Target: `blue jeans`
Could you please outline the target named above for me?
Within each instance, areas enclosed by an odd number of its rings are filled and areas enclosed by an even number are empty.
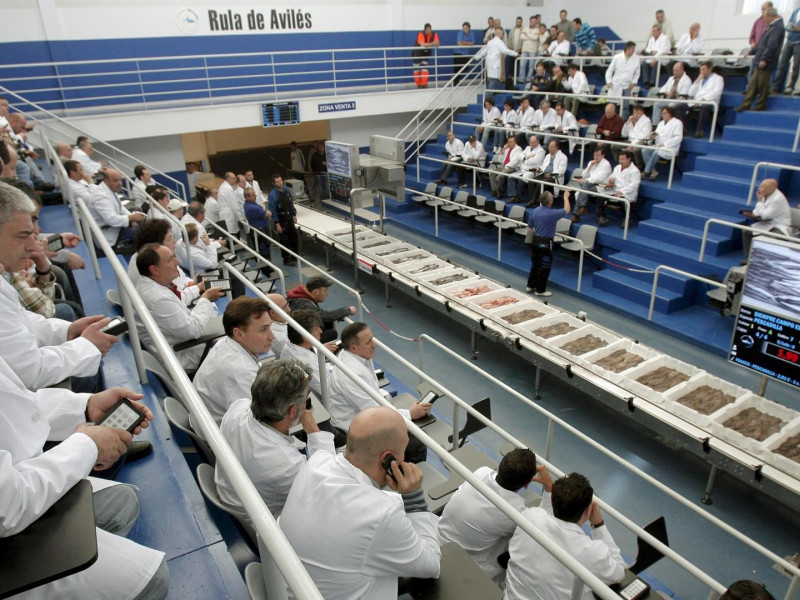
[[[790,57],[793,61],[790,81],[787,87],[789,87],[793,90],[797,81],[800,70],[800,42],[786,42],[783,47],[780,58],[779,65],[773,74],[771,85],[773,89],[776,89],[779,93],[783,92],[786,81]]]
[[[531,81],[535,72],[535,66],[537,61],[535,59],[537,53],[533,52],[523,52],[519,70],[520,79],[522,83],[527,83]]]
[[[314,174],[315,185],[316,185],[320,200],[327,199],[329,198],[329,192],[328,177],[326,173],[320,174]]]
[[[645,163],[645,173],[651,173],[660,158],[659,153],[657,149],[648,149],[650,148],[642,150],[643,159]]]
[[[487,87],[487,89],[492,90],[502,90],[503,88],[498,78],[488,78]]]

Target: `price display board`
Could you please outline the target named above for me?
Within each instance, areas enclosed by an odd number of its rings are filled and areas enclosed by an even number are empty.
[[[780,240],[771,240],[755,238],[750,256],[741,304],[738,314],[729,356],[729,361],[794,386],[800,388],[800,245]]]
[[[288,101],[286,102],[262,103],[262,126],[266,127],[297,124],[300,123],[299,110],[299,103],[296,101]]]

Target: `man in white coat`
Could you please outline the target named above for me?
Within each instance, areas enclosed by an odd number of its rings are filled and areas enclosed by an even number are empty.
[[[659,90],[659,97],[673,101],[689,95],[692,85],[691,78],[686,74],[684,63],[678,60],[672,67],[672,75]],[[674,108],[679,106],[678,102],[672,102],[658,101],[653,106],[652,113],[655,126],[661,120],[661,109],[665,106],[670,106]],[[685,104],[680,105],[685,106]]]
[[[691,86],[688,94],[690,98],[696,101],[712,102],[718,106],[724,90],[724,80],[722,76],[713,72],[714,68],[712,63],[708,61],[700,62],[699,76]],[[689,107],[696,107],[698,111],[698,121],[694,136],[699,139],[704,136],[715,107],[711,104],[687,104],[681,104],[676,107],[676,116],[684,125],[687,121],[686,117]]]
[[[69,180],[68,184],[72,193],[72,198],[79,198],[88,204],[90,201],[93,190],[96,187],[86,175],[80,162],[71,159],[64,161],[63,165]]]
[[[236,175],[232,172],[226,172],[223,183],[218,187],[219,219],[225,222],[226,229],[233,234],[238,234],[239,228],[237,215],[239,214],[235,189],[237,185],[237,180]]]
[[[86,317],[71,323],[60,319],[48,319],[22,308],[17,291],[6,279],[0,277],[0,356],[22,381],[26,388],[33,390],[54,385],[71,376],[89,377],[97,374],[101,358],[118,339],[99,331],[110,321],[101,316]],[[34,203],[21,191],[0,181],[0,273],[19,271],[24,263],[37,248],[31,216],[36,210]]]
[[[455,137],[453,131],[447,131],[446,136],[447,140],[445,146],[446,162],[442,166],[439,179],[435,182],[438,184],[446,184],[449,177],[454,166],[462,161],[461,155],[464,149],[464,143]]]
[[[631,115],[623,126],[621,134],[623,139],[628,141],[632,144],[639,145],[645,145],[651,138],[653,128],[651,119],[646,115],[642,104],[634,104]],[[634,162],[639,170],[644,170],[644,159],[642,155],[643,149],[631,146],[625,147],[615,145],[610,149],[618,162],[619,154],[623,148],[631,151],[634,156]]]
[[[625,46],[623,51],[615,55],[605,73],[605,80],[608,87],[607,95],[611,98],[621,98],[625,96],[630,96],[631,91],[638,81],[640,76],[640,58],[635,54],[636,43],[628,41]],[[624,120],[627,111],[626,103],[620,100],[620,114]]]
[[[94,188],[88,205],[91,216],[103,230],[103,235],[111,246],[118,251],[129,246],[135,235],[137,223],[143,221],[146,217],[145,213],[128,211],[122,204],[117,195],[122,190],[122,176],[119,171],[112,169],[107,169],[104,173],[103,181]]]
[[[196,273],[201,273],[217,268],[218,262],[217,251],[205,230],[200,237],[197,225],[190,223],[185,226],[189,241],[189,253],[192,259],[192,264]],[[176,242],[176,247],[175,251],[181,265],[184,269],[189,269],[189,262],[185,244],[182,238]]]
[[[193,309],[189,310],[182,300],[181,295],[173,283],[179,272],[178,261],[173,252],[165,246],[156,244],[148,244],[140,249],[136,260],[137,268],[141,276],[137,284],[137,289],[151,315],[167,340],[172,345],[198,338],[202,336],[211,318],[217,315],[218,311],[214,302],[224,294],[219,288],[210,288],[202,293]],[[204,345],[196,345],[175,353],[185,370],[196,370],[204,353]],[[141,341],[148,350],[157,354],[149,334],[141,324],[137,314],[137,325]]]
[[[228,304],[223,315],[223,327],[226,335],[216,343],[196,373],[193,382],[195,387],[218,426],[232,402],[241,398],[250,398],[250,391],[259,369],[260,364],[270,350],[274,336],[271,330],[272,322],[269,315],[269,305],[263,300],[241,295]]]
[[[497,156],[497,162],[493,162],[490,168],[490,184],[493,195],[498,198],[502,198],[504,194],[503,189],[507,178],[505,175],[518,171],[522,162],[522,148],[517,144],[517,140],[513,135],[509,135],[507,142],[500,153]],[[512,196],[509,201],[512,202],[518,202],[519,198],[512,193],[516,191],[516,187],[509,186],[509,192]]]
[[[582,474],[572,473],[553,482],[545,483],[541,505],[524,511],[523,516],[542,532],[606,584],[618,583],[624,578],[625,564],[620,551],[604,523],[600,510],[593,498],[593,488]],[[570,598],[575,575],[525,532],[518,528],[511,539],[509,546],[510,558],[506,577],[505,600],[552,600]],[[584,533],[582,525],[588,521],[592,528],[591,538]],[[583,599],[589,600],[593,598],[592,589],[584,587]]]
[[[409,437],[401,415],[387,407],[373,407],[360,412],[353,420],[344,455],[322,450],[314,454],[296,477],[279,520],[281,528],[322,595],[328,600],[349,600],[355,598],[368,598],[372,600],[395,600],[398,594],[398,577],[438,578],[440,568],[441,553],[437,537],[437,517],[428,512],[421,487],[422,473],[415,464],[403,460]]]
[[[612,166],[605,156],[604,149],[599,146],[594,150],[593,159],[588,163],[579,177],[574,178],[574,182],[579,185],[581,190],[586,191],[576,193],[576,208],[573,214],[572,222],[580,222],[580,216],[587,213],[586,206],[589,198],[588,191],[594,192],[598,191],[598,185],[606,182],[612,174]]]
[[[548,145],[548,152],[545,156],[541,166],[534,169],[534,176],[528,183],[529,190],[531,199],[526,206],[528,208],[536,206],[539,204],[538,198],[547,188],[553,188],[553,194],[557,196],[557,190],[546,184],[563,184],[568,162],[567,156],[561,151],[559,141],[553,138]],[[539,188],[538,193],[535,187]]]
[[[266,196],[262,192],[259,182],[254,178],[254,174],[252,170],[247,170],[244,175],[246,183],[246,187],[250,187],[253,188],[256,194],[256,202],[263,207],[266,203]],[[302,156],[302,153],[299,154]]]
[[[658,59],[649,57],[665,56],[669,55],[671,48],[671,43],[669,39],[662,31],[660,25],[654,24],[652,27],[652,34],[642,54],[643,58],[641,66],[641,72],[644,85],[649,87],[658,86],[657,73],[660,64],[662,70],[667,63],[667,59]]]
[[[270,307],[269,314],[272,321],[271,329],[274,336],[272,342],[271,349],[275,356],[280,358],[283,349],[289,342],[287,322],[274,310]],[[291,313],[291,309],[285,296],[277,293],[268,294],[268,299],[273,302],[283,311],[287,313]]]
[[[564,88],[572,94],[563,97],[563,101],[567,110],[574,115],[577,115],[581,102],[580,94],[588,94],[591,88],[586,75],[579,67],[577,61],[568,66],[568,78],[563,82]]]
[[[502,69],[503,56],[517,57],[518,53],[515,50],[508,48],[504,40],[504,31],[502,27],[495,27],[495,35],[476,55],[475,60],[479,60],[485,57],[485,63],[487,75],[487,89],[494,90],[498,90],[502,89],[500,81]]]
[[[619,163],[614,169],[611,176],[605,184],[605,194],[627,199],[632,206],[637,200],[641,179],[641,173],[633,163],[633,153],[627,150],[620,151]],[[596,199],[598,216],[598,223],[601,227],[607,225],[609,220],[606,216],[606,202],[615,202],[598,196]]]
[[[323,406],[325,402],[322,392],[319,362],[319,356],[312,346],[311,342],[304,338],[298,330],[291,327],[288,331],[289,343],[284,346],[280,354],[280,359],[294,359],[304,363],[310,367],[311,374],[310,389],[322,400]],[[301,327],[319,342],[323,324],[318,312],[308,309],[300,309],[291,313],[292,317]],[[335,342],[326,342],[325,346],[332,352],[336,352],[338,348]],[[329,374],[333,367],[329,362],[326,366]]]
[[[146,427],[153,414],[137,400],[143,397],[129,390],[115,388],[99,394],[75,394],[59,388],[47,389],[35,393],[27,391],[12,369],[0,358],[0,387],[3,391],[3,401],[0,407],[0,538],[9,537],[26,530],[94,468],[105,469],[115,463],[125,451],[132,438],[127,431],[88,424],[85,419],[97,420],[122,397],[128,397],[147,416],[140,426]],[[53,600],[82,597],[103,600],[159,600],[166,597],[169,586],[169,574],[163,552],[149,549],[124,538],[138,514],[136,497],[122,491],[96,505],[95,523],[105,529],[97,528],[98,560],[87,569],[15,596],[22,599]],[[48,439],[62,442],[44,453],[42,449]],[[97,498],[114,490],[114,486],[97,492]]]
[[[446,505],[439,523],[439,535],[440,543],[454,542],[460,545],[475,561],[482,570],[502,588],[505,580],[505,570],[498,562],[498,557],[508,551],[508,544],[516,528],[514,522],[468,483],[464,481]],[[542,482],[541,477],[537,476],[536,456],[530,449],[515,449],[504,456],[497,470],[487,467],[481,467],[473,474],[521,513],[525,508],[525,500],[516,492],[523,488],[527,488],[531,481]],[[546,475],[546,467],[540,467]]]
[[[757,191],[757,202],[752,211],[744,211],[740,213],[747,218],[756,220],[751,226],[760,231],[766,232],[771,231],[785,235],[790,235],[792,228],[791,208],[785,196],[778,188],[778,183],[776,179],[766,179],[761,182]],[[751,231],[743,231],[744,259],[741,264],[747,264],[749,257],[754,235]]]
[[[307,457],[322,449],[334,455],[333,433],[321,432],[306,404],[309,393],[310,372],[306,365],[297,360],[283,359],[265,364],[258,372],[250,392],[232,403],[222,419],[220,430],[275,518],[280,516],[295,477],[306,463]],[[243,513],[244,507],[226,474],[217,464],[215,479],[221,502]],[[307,435],[307,445],[288,433],[290,428],[299,422]]]

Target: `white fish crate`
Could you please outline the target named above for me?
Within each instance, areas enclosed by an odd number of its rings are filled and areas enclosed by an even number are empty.
[[[621,339],[603,348],[600,348],[583,356],[586,367],[595,374],[605,378],[614,383],[619,383],[623,378],[627,372],[639,366],[644,362],[661,355],[659,353],[645,346],[636,343],[628,339]],[[619,350],[623,350],[629,353],[635,354],[644,360],[640,363],[616,373],[597,364],[602,359]]]
[[[621,339],[620,337],[609,332],[591,324],[558,337],[558,342],[553,344],[560,354],[577,362],[583,365],[586,363],[585,357],[600,348],[579,354],[570,352],[564,348],[565,345],[589,335],[593,336],[601,340],[606,343],[602,348],[612,345]]]
[[[412,251],[416,249],[412,244],[405,242],[396,242],[394,243],[378,247],[371,249],[359,248],[360,251],[380,261],[388,262],[397,255],[404,252]]]
[[[528,298],[527,301],[523,301],[518,303],[502,307],[492,311],[492,316],[496,318],[498,326],[502,325],[509,329],[517,329],[534,319],[528,319],[516,324],[512,324],[508,322],[504,318],[516,313],[527,310],[534,310],[542,314],[536,318],[556,313],[556,309],[534,299]]]
[[[664,355],[659,355],[626,372],[617,384],[648,401],[661,405],[664,401],[664,394],[684,382],[677,382],[667,390],[657,391],[637,381],[638,378],[651,373],[661,367],[673,369],[687,376],[687,381],[703,373],[700,369],[671,357]]]
[[[481,276],[470,270],[461,268],[456,268],[441,272],[438,271],[430,274],[425,274],[418,277],[419,280],[427,283],[436,287],[445,287],[460,283],[464,283],[481,278]],[[440,283],[436,281],[438,280],[451,277],[457,279]]]
[[[415,262],[435,256],[429,252],[416,247],[410,246],[409,250],[397,252],[387,256],[379,257],[381,259],[386,263],[390,265],[394,268],[398,268],[407,263]]]
[[[467,302],[475,307],[478,311],[486,311],[490,313],[500,308],[504,308],[507,306],[514,306],[529,300],[529,296],[512,288],[504,288],[477,295],[466,298]],[[509,303],[495,306],[490,305],[502,299],[508,299]],[[484,304],[487,306],[480,306]]]
[[[800,479],[800,463],[787,457],[777,453],[776,450],[789,440],[795,438],[798,445],[800,445],[800,419],[795,419],[793,422],[783,428],[782,432],[761,451],[761,457],[766,463],[791,475],[796,478]]]
[[[429,258],[417,261],[411,261],[395,266],[395,269],[404,273],[413,278],[419,278],[425,275],[436,273],[443,273],[456,268],[450,263],[435,257]]]
[[[500,289],[504,289],[501,285],[493,281],[484,278],[480,278],[469,282],[462,282],[441,288],[441,292],[455,296],[460,300],[468,300],[468,295],[462,298],[457,295],[469,289],[476,289],[483,285],[489,288],[480,294]]]
[[[677,386],[664,394],[664,406],[668,411],[685,420],[704,429],[708,429],[711,421],[719,414],[753,394],[749,391],[708,373],[704,373],[691,380]],[[704,386],[707,386],[733,397],[733,401],[708,414],[697,411],[679,402],[679,399]]]
[[[790,424],[800,419],[800,413],[754,394],[718,413],[708,426],[713,434],[724,441],[763,458],[763,450],[770,446]],[[777,431],[760,441],[740,433],[723,425],[727,421],[749,408],[754,408],[761,412],[778,418],[783,422]]]
[[[540,344],[551,346],[557,344],[562,336],[587,326],[585,322],[572,316],[562,312],[555,312],[543,317],[529,321],[521,325],[519,329],[523,330],[528,338]],[[546,338],[537,335],[534,331],[541,328],[557,324],[560,323],[565,323],[573,329],[563,334]]]
[[[385,236],[378,234],[360,239],[357,236],[357,245],[358,249],[367,252],[376,252],[380,249],[392,244],[400,243],[401,240],[389,236]]]

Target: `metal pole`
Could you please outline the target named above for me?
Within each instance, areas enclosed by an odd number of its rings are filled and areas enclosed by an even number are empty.
[[[497,249],[497,260],[501,262],[502,246],[502,227],[497,227],[498,234]],[[495,224],[497,225],[501,223],[499,219]]]
[[[581,241],[580,247],[579,266],[577,288],[578,293],[581,291],[584,260],[585,250],[585,246],[581,240],[578,241]]]
[[[355,211],[354,198],[356,193],[366,191],[366,188],[355,188],[350,191],[350,221],[352,245],[352,252],[354,275],[354,286],[357,290],[362,291],[359,286],[359,272],[356,237],[355,224]],[[298,262],[298,268],[300,265],[299,260]]]
[[[322,395],[321,402],[326,409],[330,406],[329,400],[328,375],[325,357],[322,353],[318,353],[319,371],[320,383]]]
[[[550,461],[554,431],[554,422],[551,418],[548,421],[548,426],[546,444],[545,454],[545,458],[548,462]],[[537,373],[538,376],[538,370]]]
[[[128,325],[128,334],[136,365],[140,383],[146,384],[148,381],[138,330],[136,323],[134,310],[130,299],[123,285],[121,284],[119,276],[116,276],[117,288],[121,303],[123,314]]]
[[[766,390],[769,378],[766,375],[762,375],[759,385],[758,392],[756,393],[760,396],[763,396]]]
[[[701,502],[706,505],[712,505],[713,501],[711,497],[715,483],[716,478],[719,470],[716,465],[711,465],[711,468],[707,482],[704,493],[704,495],[701,499]]]
[[[660,266],[655,269],[653,284],[652,289],[650,303],[648,315],[648,320],[652,320],[653,315],[656,296],[656,292],[658,284],[659,274],[660,276]]]

